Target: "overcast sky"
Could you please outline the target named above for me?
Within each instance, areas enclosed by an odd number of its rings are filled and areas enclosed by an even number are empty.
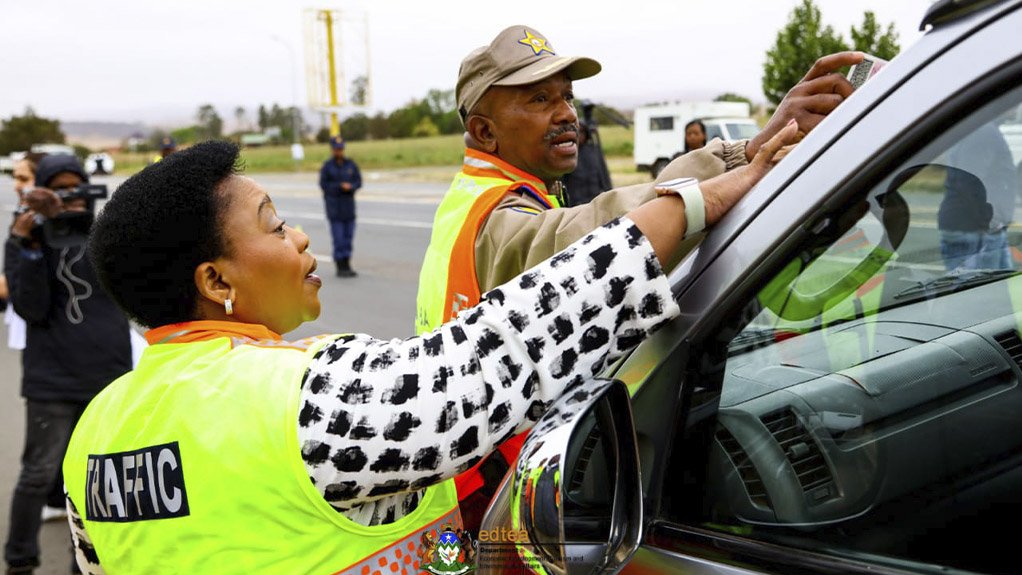
[[[560,55],[589,55],[604,64],[601,75],[575,83],[576,96],[627,108],[652,101],[709,98],[729,90],[762,101],[761,83],[764,56],[798,0],[636,0],[614,3],[574,0],[535,2],[485,2],[462,0],[384,0],[362,1],[176,0],[158,3],[135,0],[1,0],[0,7],[0,119],[21,113],[28,104],[42,115],[68,121],[92,120],[139,121],[160,126],[186,123],[200,103],[213,103],[230,124],[237,105],[253,109],[260,103],[307,104],[302,14],[304,7],[333,8],[368,18],[374,110],[390,111],[434,88],[453,89],[460,60],[473,48],[486,44],[505,26],[524,23],[542,32]],[[825,21],[848,38],[850,24],[860,24],[864,10],[873,10],[882,23],[895,23],[903,49],[919,39],[918,25],[931,0],[816,0]]]

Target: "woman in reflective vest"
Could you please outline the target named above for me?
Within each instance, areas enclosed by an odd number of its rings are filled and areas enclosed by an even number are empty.
[[[68,447],[64,471],[78,562],[86,573],[334,573],[411,572],[434,565],[471,564],[470,546],[452,554],[460,523],[451,477],[474,464],[502,440],[526,429],[569,384],[597,371],[678,313],[660,266],[686,234],[686,206],[678,196],[662,197],[590,234],[555,257],[485,295],[478,305],[424,336],[383,342],[364,335],[332,335],[288,343],[279,336],[318,316],[320,281],[307,236],[283,223],[262,187],[237,173],[238,147],[226,142],[207,142],[174,154],[130,178],[117,190],[96,221],[90,240],[99,277],[118,304],[148,331],[149,345],[136,370],[111,384],[86,410]],[[726,210],[765,174],[782,137],[745,171],[705,182],[703,193]],[[710,224],[723,214],[717,210],[704,216]],[[781,133],[792,140],[794,128]]]

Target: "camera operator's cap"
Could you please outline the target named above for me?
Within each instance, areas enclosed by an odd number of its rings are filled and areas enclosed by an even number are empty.
[[[345,141],[339,136],[334,136],[330,138],[330,145],[333,150],[341,150],[345,149]]]
[[[160,144],[161,150],[173,149],[176,148],[176,144],[175,140],[171,137],[167,136],[162,139]]]
[[[56,176],[62,173],[69,172],[80,176],[83,182],[89,182],[89,176],[82,165],[75,156],[67,154],[51,154],[42,158],[39,163],[36,172],[36,185],[43,187],[47,187]]]
[[[601,66],[597,61],[584,57],[569,57],[557,55],[544,36],[535,30],[524,25],[516,25],[505,29],[488,45],[472,51],[461,63],[456,89],[456,99],[459,115],[463,123],[473,108],[491,86],[513,86],[530,84],[541,81],[565,70],[573,81],[595,75],[600,72]]]

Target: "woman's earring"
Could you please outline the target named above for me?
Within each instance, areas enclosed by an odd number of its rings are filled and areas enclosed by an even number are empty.
[[[225,299],[224,304],[226,315],[231,315],[234,313],[233,306],[231,299]]]

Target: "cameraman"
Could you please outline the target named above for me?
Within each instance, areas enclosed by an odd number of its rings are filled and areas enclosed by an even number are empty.
[[[57,477],[71,432],[89,401],[110,382],[132,368],[128,321],[98,284],[86,250],[87,226],[91,221],[93,198],[81,197],[80,187],[89,178],[75,156],[51,155],[41,159],[36,172],[36,188],[25,195],[28,208],[16,218],[5,248],[5,269],[13,308],[27,321],[27,341],[22,356],[22,395],[26,400],[26,429],[21,471],[13,494],[9,531],[4,553],[9,573],[31,573],[39,563],[40,514],[50,488]],[[58,242],[46,230],[63,229]]]

